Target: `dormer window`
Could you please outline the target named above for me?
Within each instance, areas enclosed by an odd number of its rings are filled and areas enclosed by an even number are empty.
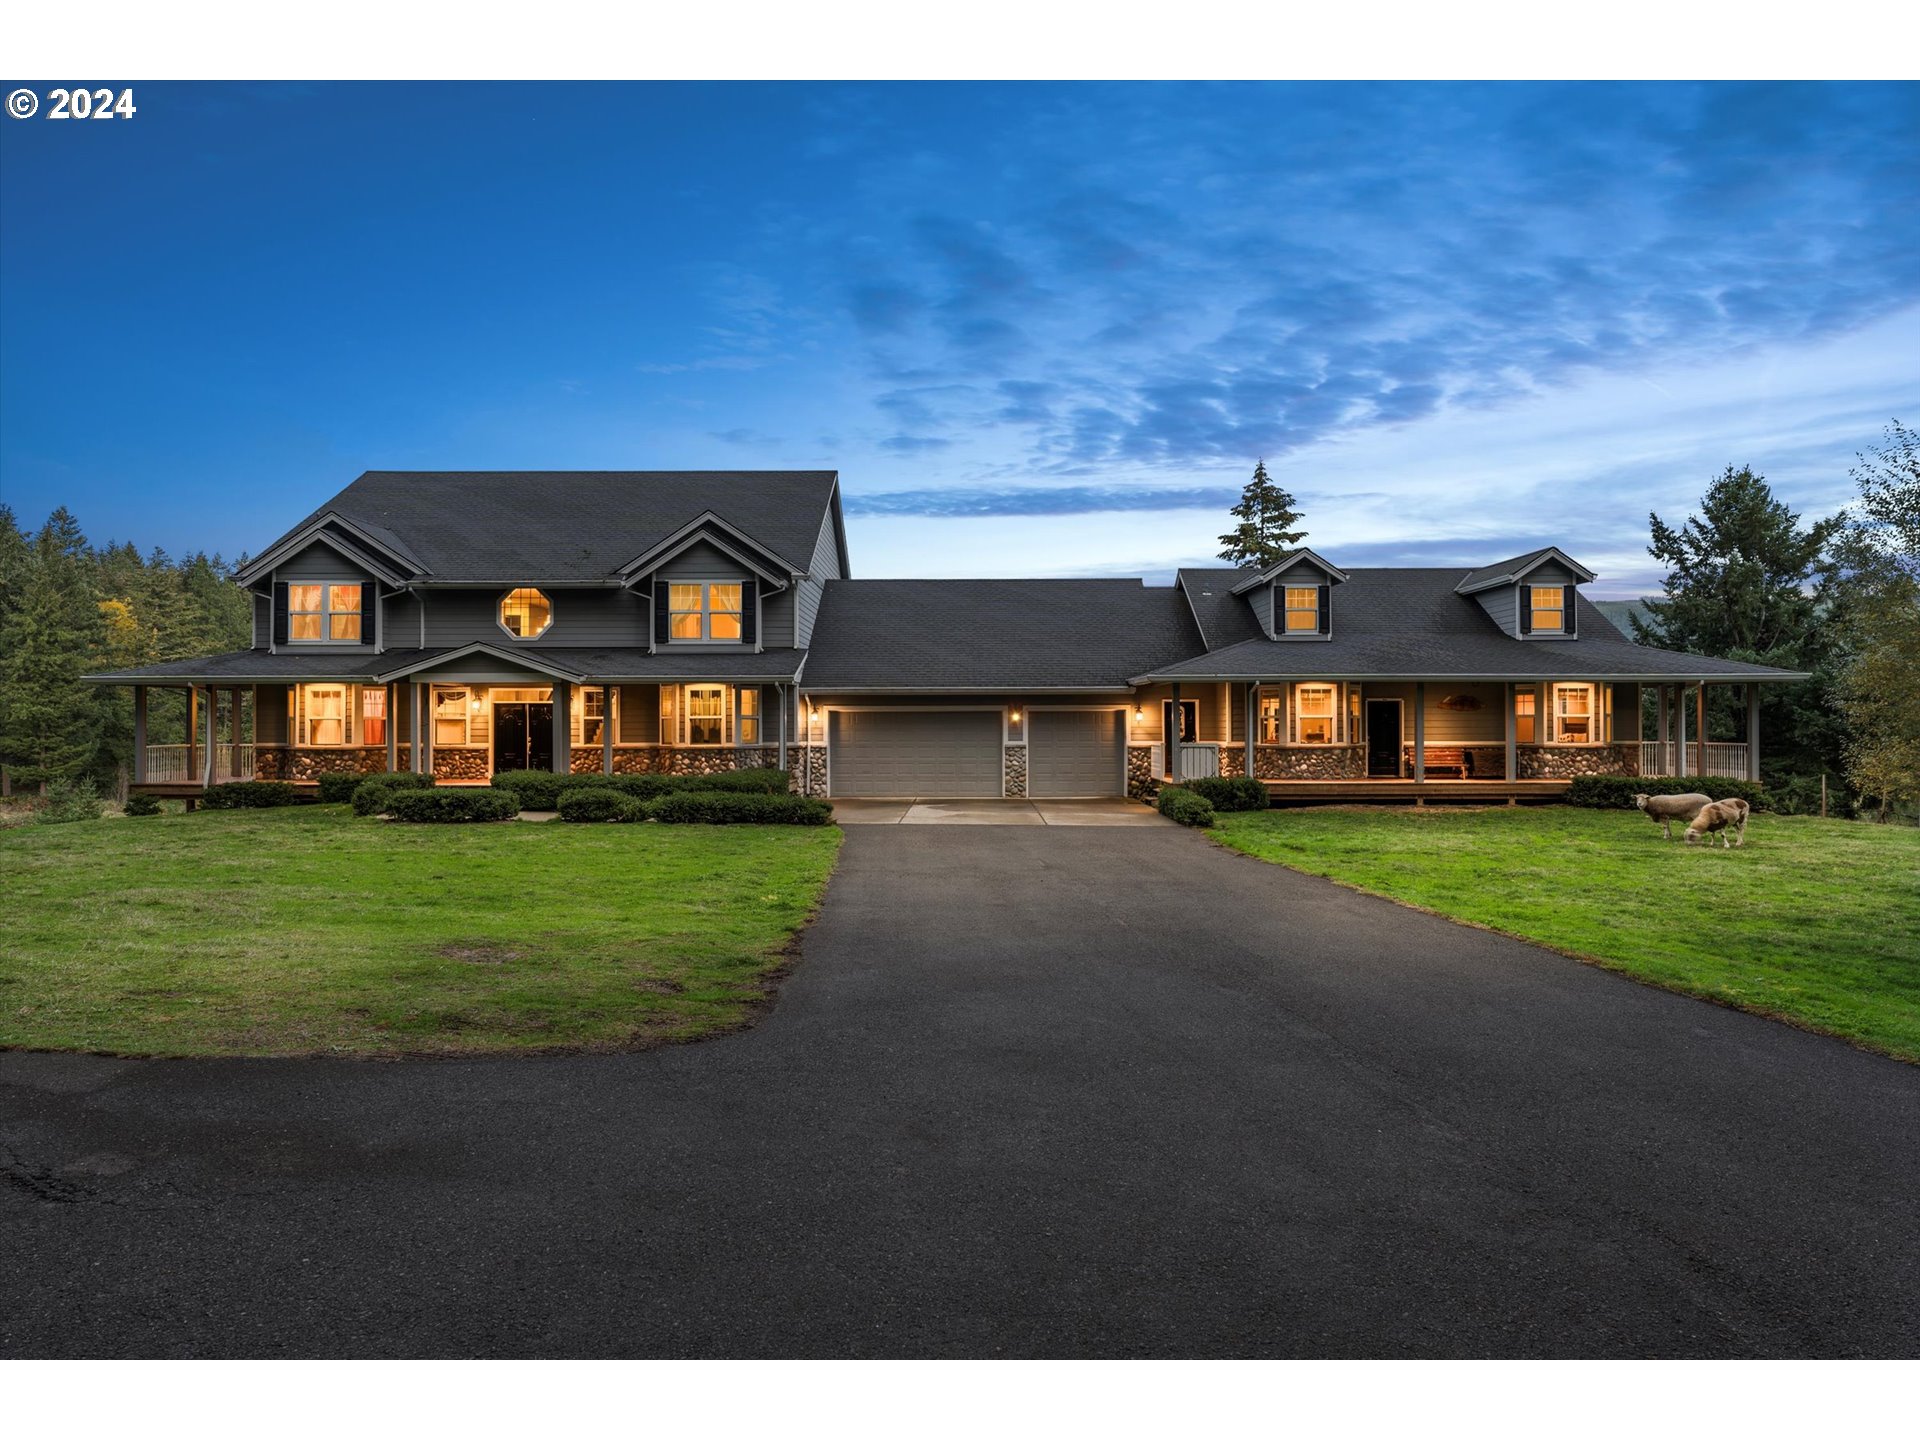
[[[548,597],[537,588],[521,587],[508,592],[500,601],[498,616],[500,625],[513,638],[523,640],[536,638],[551,627],[553,616],[552,606]]]
[[[1532,633],[1556,634],[1564,632],[1564,607],[1566,588],[1560,585],[1544,586],[1525,586],[1530,622],[1529,628]]]
[[[287,587],[287,637],[290,643],[359,643],[361,636],[362,585],[358,584],[308,583],[289,583]]]
[[[743,585],[738,582],[676,582],[668,585],[669,615],[669,636],[672,641],[691,642],[737,642],[743,638]]]
[[[1284,586],[1284,631],[1289,634],[1317,634],[1320,629],[1319,608],[1320,586]]]

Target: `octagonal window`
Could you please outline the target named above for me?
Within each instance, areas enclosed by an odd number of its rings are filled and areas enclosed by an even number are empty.
[[[532,639],[545,632],[552,624],[552,608],[550,600],[540,589],[529,587],[520,587],[509,592],[501,599],[499,607],[499,622],[508,634],[518,639]]]

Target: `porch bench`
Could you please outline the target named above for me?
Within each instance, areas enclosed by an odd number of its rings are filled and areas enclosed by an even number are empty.
[[[1424,765],[1426,775],[1431,776],[1437,771],[1450,771],[1458,778],[1470,778],[1472,774],[1472,756],[1466,749],[1457,747],[1426,747]]]

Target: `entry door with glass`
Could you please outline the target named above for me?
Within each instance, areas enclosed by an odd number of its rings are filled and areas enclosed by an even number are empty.
[[[551,770],[553,762],[553,707],[552,703],[513,702],[497,703],[493,707],[493,759],[495,772],[522,770]]]

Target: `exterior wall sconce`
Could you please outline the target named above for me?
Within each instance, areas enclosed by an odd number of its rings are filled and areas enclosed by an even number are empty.
[[[1010,719],[1013,724],[1018,725],[1021,721],[1021,712],[1019,708],[1015,706],[1010,712]]]
[[[1133,718],[1135,723],[1142,723],[1144,719],[1144,713],[1142,705],[1136,704],[1133,710]]]

